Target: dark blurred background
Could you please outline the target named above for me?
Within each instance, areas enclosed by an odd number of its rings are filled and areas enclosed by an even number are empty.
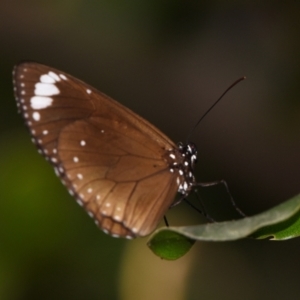
[[[300,239],[281,242],[247,240],[228,243],[198,243],[187,256],[175,262],[165,262],[151,254],[144,239],[125,241],[107,236],[97,229],[93,222],[74,201],[54,174],[52,168],[36,151],[17,111],[12,91],[11,72],[14,64],[22,60],[33,60],[58,68],[83,80],[116,99],[153,123],[175,141],[185,141],[190,129],[226,88],[241,76],[246,75],[248,79],[234,87],[194,131],[192,139],[198,146],[199,158],[196,176],[199,182],[226,179],[238,205],[249,215],[260,212],[286,200],[300,191],[300,34],[299,5],[297,1],[185,1],[179,0],[155,1],[79,1],[43,1],[1,0],[0,5],[0,90],[1,100],[0,123],[0,299],[131,299],[298,299],[300,295],[299,274],[299,255]],[[237,218],[222,187],[200,191],[210,215],[219,220]],[[171,225],[197,224],[199,216],[183,204],[171,210],[168,215]]]

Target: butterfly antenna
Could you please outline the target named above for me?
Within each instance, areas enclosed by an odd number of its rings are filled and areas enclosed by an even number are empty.
[[[187,142],[188,142],[190,137],[194,131],[195,129],[204,118],[216,105],[225,95],[227,92],[240,82],[246,79],[245,75],[237,80],[225,90],[221,96],[215,102],[203,115],[198,121],[192,128],[187,138]]]

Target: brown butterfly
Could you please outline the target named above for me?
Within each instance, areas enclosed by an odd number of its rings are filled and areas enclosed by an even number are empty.
[[[69,191],[103,231],[115,237],[133,238],[150,234],[172,204],[178,191],[185,198],[196,184],[193,172],[197,157],[197,150],[193,143],[177,145],[154,126],[127,108],[92,87],[68,74],[47,66],[32,62],[24,62],[14,68],[14,87],[18,107],[24,118],[39,152],[54,166],[55,171]]]

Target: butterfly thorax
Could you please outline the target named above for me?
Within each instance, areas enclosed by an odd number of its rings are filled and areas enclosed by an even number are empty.
[[[184,144],[179,142],[176,149],[171,149],[168,154],[168,160],[170,168],[170,172],[178,172],[177,182],[178,186],[178,191],[181,195],[186,196],[189,194],[193,187],[195,182],[195,178],[193,173],[195,165],[197,161],[197,150],[195,144],[190,142],[188,144]]]

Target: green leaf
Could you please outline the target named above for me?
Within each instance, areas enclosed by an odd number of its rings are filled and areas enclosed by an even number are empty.
[[[296,237],[300,235],[300,212],[297,212],[296,214],[284,221],[280,223],[264,227],[260,229],[252,235],[255,238],[259,239],[268,238],[271,240],[283,240],[290,239]]]
[[[192,241],[230,241],[250,237],[258,239],[269,238],[273,240],[283,240],[293,238],[300,235],[300,194],[293,198],[269,210],[251,217],[247,217],[239,220],[211,223],[193,226],[175,227],[162,228],[157,230],[150,239],[150,249],[157,255],[166,259],[173,259],[167,257],[174,257],[175,260],[188,252],[192,245]],[[189,244],[190,247],[184,246]],[[166,241],[162,241],[165,237]]]
[[[155,254],[163,259],[170,260],[175,260],[187,253],[195,242],[195,241],[180,234],[167,230],[162,230],[152,237],[147,243],[149,247]]]

